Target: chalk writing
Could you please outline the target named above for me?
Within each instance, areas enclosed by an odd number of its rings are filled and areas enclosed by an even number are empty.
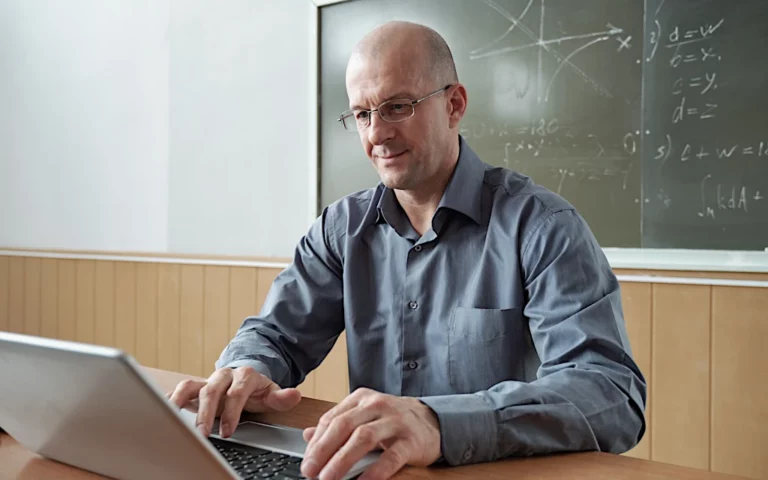
[[[654,20],[654,22],[656,29],[655,31],[651,31],[650,42],[652,46],[651,54],[646,58],[646,62],[650,62],[655,56],[660,42],[659,41],[661,34],[662,28],[661,30],[661,25],[658,20]]]
[[[689,143],[684,144],[680,152],[680,161],[685,162],[695,159],[702,160],[710,156],[720,160],[726,160],[741,157],[762,157],[768,160],[768,141],[763,141],[750,145],[733,144],[724,146],[706,147],[704,145],[694,146]],[[654,160],[661,160],[661,167],[667,161],[674,152],[673,148],[671,135],[665,135],[666,143],[658,145],[655,150]]]
[[[745,185],[729,185],[712,182],[712,174],[707,174],[702,180],[700,184],[701,198],[701,209],[697,213],[699,217],[706,218],[715,219],[719,213],[724,213],[730,211],[741,211],[748,214],[751,203],[762,201],[764,198],[759,190],[755,189],[751,189]]]
[[[505,32],[489,43],[470,52],[469,59],[474,60],[489,57],[503,55],[518,51],[535,48],[538,50],[537,79],[537,102],[548,102],[551,88],[560,71],[566,66],[572,70],[585,82],[591,85],[599,94],[608,98],[613,98],[612,94],[575,64],[572,59],[575,55],[591,46],[608,40],[614,36],[619,43],[618,52],[631,49],[631,36],[624,37],[618,36],[625,31],[610,24],[606,25],[606,30],[581,34],[562,36],[554,38],[545,38],[544,24],[546,16],[546,9],[545,0],[538,0],[539,8],[539,17],[538,34],[526,25],[525,19],[535,0],[529,0],[519,16],[515,16],[493,0],[484,0],[485,4],[510,23]],[[543,88],[544,68],[544,52],[558,60],[558,65],[546,89]],[[520,45],[501,46],[502,43],[516,28],[529,38],[531,43]],[[591,39],[585,44],[580,46],[567,55],[562,55],[557,48],[565,42],[581,41]]]
[[[632,36],[631,35],[626,38],[618,37],[616,39],[619,43],[619,48],[618,46],[617,52],[621,52],[623,49],[627,49],[631,48],[630,42],[632,38]]]
[[[745,145],[735,144],[724,146],[717,146],[710,148],[700,145],[696,148],[689,143],[683,145],[680,155],[680,161],[685,162],[693,159],[702,160],[707,157],[713,156],[718,159],[730,159],[735,156],[752,157],[765,157],[768,161],[768,141],[762,141],[753,145]],[[658,145],[655,150],[654,159],[661,161],[660,167],[670,158],[674,151],[672,143],[672,136],[669,134],[665,134],[665,143]]]
[[[679,26],[677,26],[669,33],[669,44],[666,45],[667,48],[677,48],[681,46],[706,40],[714,34],[724,23],[725,19],[721,18],[716,24],[708,24],[702,25],[697,29],[692,29],[686,30],[681,40],[681,30]]]
[[[711,73],[705,73],[704,76],[694,76],[687,78],[679,77],[674,81],[672,94],[676,96],[681,95],[686,87],[689,88],[700,88],[699,94],[704,95],[718,88],[718,84],[715,83],[717,76],[716,71]]]
[[[683,96],[680,104],[674,109],[672,117],[673,123],[679,123],[690,117],[697,117],[702,120],[715,118],[718,105],[717,103],[705,102],[704,105],[693,106],[689,103],[686,105],[687,97]]]
[[[716,53],[713,47],[709,48],[701,48],[699,52],[682,54],[677,49],[670,59],[669,64],[674,68],[678,68],[681,64],[686,63],[703,62],[716,63],[721,61],[722,57]]]

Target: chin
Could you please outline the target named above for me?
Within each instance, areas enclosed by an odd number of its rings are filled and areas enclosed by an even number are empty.
[[[391,189],[402,190],[408,190],[413,186],[411,181],[407,178],[387,176],[383,176],[385,177],[381,177],[382,183],[387,187]]]

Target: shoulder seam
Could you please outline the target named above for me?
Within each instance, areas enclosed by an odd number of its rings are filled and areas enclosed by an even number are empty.
[[[337,226],[335,221],[336,217],[337,219],[335,209],[328,208],[326,210],[327,214],[327,218],[330,228],[325,228],[325,224],[323,229],[327,234],[329,238],[326,239],[327,245],[326,245],[330,252],[331,252],[336,256],[338,261],[340,265],[343,265],[343,260],[341,256],[339,251],[337,251],[335,243],[337,242],[341,243],[341,239],[336,231]],[[332,241],[336,239],[336,242]]]
[[[534,226],[532,231],[528,235],[524,242],[523,248],[521,252],[521,259],[524,259],[528,248],[536,234],[543,228],[544,224],[555,218],[557,214],[565,212],[572,213],[576,211],[572,208],[565,208],[557,210],[553,210],[544,205],[547,209],[548,214],[546,215]]]
[[[548,213],[555,213],[563,211],[572,211],[576,209],[572,206],[565,206],[561,208],[557,209],[552,208],[541,200],[540,196],[536,192],[526,193],[513,193],[508,190],[506,185],[502,182],[494,184],[489,182],[484,177],[483,183],[488,185],[494,188],[499,188],[503,189],[506,194],[511,198],[527,196],[533,198],[545,208]]]

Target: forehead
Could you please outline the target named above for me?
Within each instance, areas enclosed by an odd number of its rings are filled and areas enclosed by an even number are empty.
[[[396,96],[406,96],[413,97],[420,93],[422,81],[420,75],[407,65],[386,59],[378,62],[365,58],[353,58],[349,64],[346,77],[346,87],[351,107],[372,107]]]

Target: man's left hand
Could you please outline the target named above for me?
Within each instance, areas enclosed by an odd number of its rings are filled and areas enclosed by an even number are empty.
[[[321,417],[317,427],[305,428],[304,437],[308,444],[302,466],[302,475],[311,478],[318,477],[322,480],[340,480],[357,461],[373,450],[382,449],[381,457],[361,476],[359,480],[387,479],[405,465],[427,466],[435,462],[440,456],[441,439],[438,419],[432,410],[416,398],[398,397],[360,388],[351,394]]]

